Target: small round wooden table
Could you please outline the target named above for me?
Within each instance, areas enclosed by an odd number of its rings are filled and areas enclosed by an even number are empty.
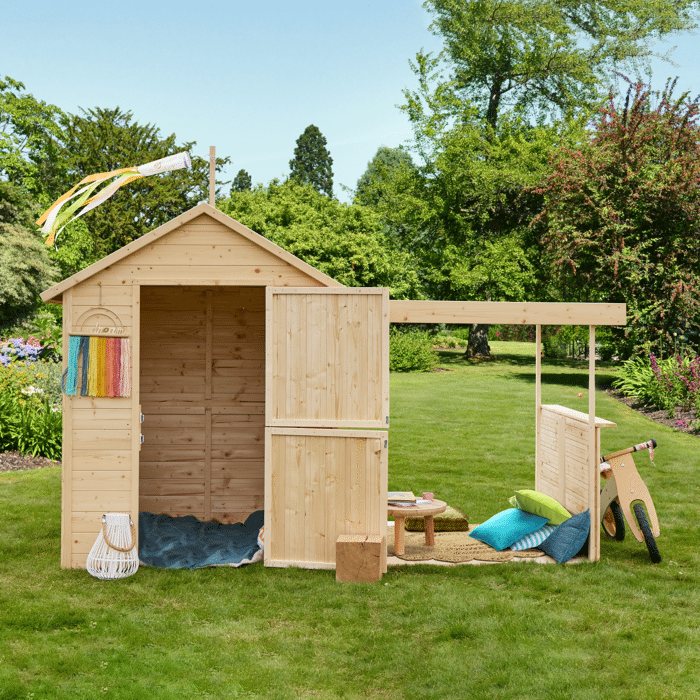
[[[427,546],[434,546],[435,542],[434,531],[434,515],[439,514],[445,511],[447,506],[445,502],[438,500],[434,500],[430,502],[403,507],[388,505],[388,515],[394,517],[395,521],[394,525],[395,537],[395,555],[404,555],[404,543],[405,519],[411,517],[422,517],[424,521],[425,541]]]

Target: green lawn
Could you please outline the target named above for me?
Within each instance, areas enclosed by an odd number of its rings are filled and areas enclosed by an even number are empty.
[[[629,536],[622,544],[603,539],[601,562],[572,565],[505,564],[451,567],[393,566],[379,584],[338,584],[333,572],[265,568],[260,564],[237,570],[166,571],[143,568],[131,579],[100,583],[85,572],[59,569],[60,471],[56,468],[0,475],[0,698],[360,698],[609,699],[700,698],[697,668],[700,661],[700,559],[698,551],[700,439],[656,425],[599,391],[596,413],[619,424],[603,432],[603,451],[613,451],[655,436],[659,444],[653,468],[644,453],[635,460],[654,498],[661,524],[661,565],[651,565],[645,547]],[[449,372],[391,376],[390,489],[431,490],[479,522],[505,507],[514,489],[534,487],[534,353],[531,345],[492,343],[498,361],[468,365],[458,351],[441,353],[441,366]],[[543,401],[587,410],[587,366],[561,361],[543,366]],[[597,374],[600,390],[611,381],[611,372],[602,367]]]

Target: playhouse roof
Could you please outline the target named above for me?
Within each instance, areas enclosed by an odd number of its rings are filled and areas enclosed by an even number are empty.
[[[343,285],[247,227],[207,203],[202,202],[189,210],[84,269],[44,291],[40,296],[44,302],[62,303],[63,292],[92,277],[109,267],[121,261],[199,216],[205,215],[210,217],[266,251],[276,256],[281,260],[328,287],[342,287]]]

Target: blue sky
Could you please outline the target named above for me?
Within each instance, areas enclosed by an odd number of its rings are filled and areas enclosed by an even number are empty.
[[[192,155],[207,156],[210,144],[216,146],[218,155],[232,157],[226,180],[244,167],[257,183],[287,176],[296,140],[309,124],[317,125],[327,139],[332,157],[336,195],[345,202],[349,198],[338,185],[353,187],[380,145],[397,146],[411,137],[410,125],[396,105],[403,102],[402,89],[416,87],[408,62],[420,48],[437,51],[441,43],[427,31],[431,19],[419,0],[376,0],[372,2],[313,0],[252,2],[205,0],[195,3],[176,0],[123,0],[118,3],[38,1],[5,3],[0,20],[0,73],[21,81],[34,96],[75,114],[81,108],[99,107],[129,109],[137,122],[157,124],[163,135],[175,133],[179,142],[196,141]],[[654,62],[654,85],[661,86],[668,75],[679,75],[679,88],[700,94],[700,75],[696,69],[698,36],[687,35],[671,41],[662,51],[679,44],[674,54],[678,67]]]

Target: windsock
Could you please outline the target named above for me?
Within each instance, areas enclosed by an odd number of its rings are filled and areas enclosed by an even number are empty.
[[[69,223],[100,205],[115,194],[119,188],[124,185],[147,176],[178,169],[191,167],[189,152],[182,152],[143,165],[119,169],[87,176],[52,204],[37,221],[37,225],[42,225],[42,233],[47,234],[46,245],[53,245],[57,236]],[[100,189],[109,180],[113,181]]]

